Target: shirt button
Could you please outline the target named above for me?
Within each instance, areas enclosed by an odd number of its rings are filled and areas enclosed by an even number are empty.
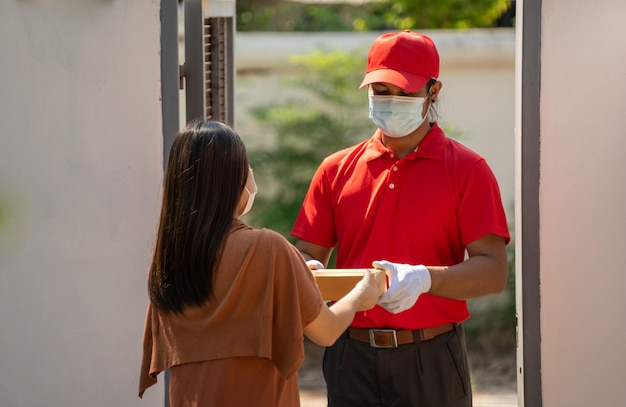
[[[394,166],[393,169],[394,172],[397,172],[398,171],[398,167],[396,166]]]
[[[395,187],[395,186],[392,182],[390,185],[389,183],[389,188],[392,189],[396,188]]]
[[[394,153],[390,153],[390,157],[393,158],[395,157]]]

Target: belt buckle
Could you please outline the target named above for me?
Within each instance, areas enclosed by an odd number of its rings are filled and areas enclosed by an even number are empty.
[[[369,334],[370,346],[374,348],[396,348],[398,347],[396,331],[392,329],[369,329]],[[386,334],[390,334],[391,341],[391,345],[377,345],[375,336],[377,333]]]

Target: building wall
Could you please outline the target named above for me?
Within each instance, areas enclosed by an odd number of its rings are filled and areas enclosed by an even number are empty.
[[[1,0],[0,5],[0,391],[0,406],[103,406],[162,405],[163,386],[148,392],[142,402],[137,396],[142,334],[147,300],[146,276],[158,212],[162,167],[162,144],[160,98],[159,1],[71,0]]]
[[[626,186],[623,175],[626,171],[624,117],[626,110],[626,45],[622,17],[626,12],[626,2],[603,0],[592,3],[580,0],[542,1],[540,126],[541,134],[539,209],[540,220],[541,373],[544,406],[626,406],[626,394],[623,389],[624,378],[626,331],[623,313],[626,308],[626,296],[623,289],[626,285],[622,256],[626,248],[623,236],[626,229]]]

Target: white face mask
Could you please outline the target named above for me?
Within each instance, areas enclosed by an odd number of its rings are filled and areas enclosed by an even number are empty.
[[[253,192],[250,191],[247,186],[248,185],[244,186],[244,189],[248,194],[247,202],[243,211],[239,216],[240,217],[244,215],[249,212],[253,205],[255,198],[256,194],[258,190],[253,174],[251,167],[250,170],[248,184],[251,179],[252,182],[252,186]]]
[[[378,128],[387,136],[396,138],[405,136],[416,130],[425,120],[422,116],[423,105],[426,99],[425,97],[414,97],[387,95],[373,95],[370,90],[369,96],[369,116]]]
[[[251,192],[246,188],[248,187],[244,187],[244,188],[248,194],[248,198],[244,209],[240,216],[240,217],[244,215],[249,212],[253,205],[257,191]]]

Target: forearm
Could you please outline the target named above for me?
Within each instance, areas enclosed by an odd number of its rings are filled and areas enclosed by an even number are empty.
[[[331,255],[333,248],[329,248],[300,240],[295,243],[295,247],[299,250],[305,261],[314,260],[319,260],[322,264],[327,265]]]
[[[315,320],[305,327],[304,332],[306,336],[319,345],[324,346],[331,346],[344,331],[348,328],[360,306],[362,293],[365,287],[358,284],[352,291],[329,307],[324,306],[320,312],[320,314]]]
[[[452,299],[469,299],[502,292],[506,284],[508,275],[508,264],[500,259],[485,255],[478,255],[470,258],[461,263],[447,267],[428,266],[432,282],[429,293],[435,295]]]
[[[356,286],[354,289],[345,296],[332,304],[329,308],[335,318],[336,331],[337,337],[351,324],[357,311],[359,311],[360,300],[359,298],[361,287]]]
[[[337,302],[330,308],[325,306],[321,309],[319,317],[304,328],[304,332],[307,337],[320,346],[331,346],[341,334],[349,325],[354,318],[356,311],[356,307],[346,304],[341,304]]]

